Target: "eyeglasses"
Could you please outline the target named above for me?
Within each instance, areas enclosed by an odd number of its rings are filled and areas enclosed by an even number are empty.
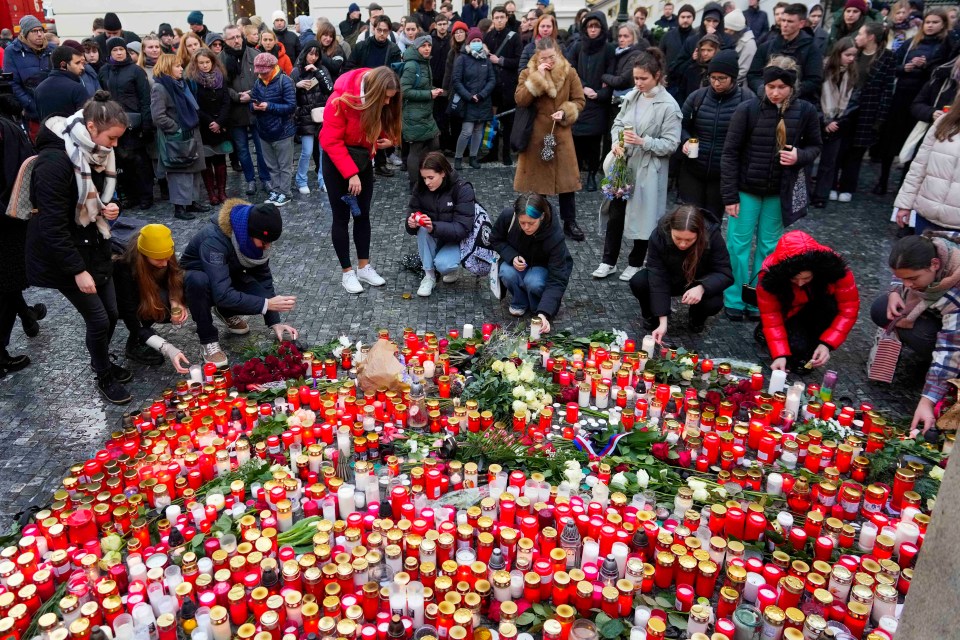
[[[41,34],[45,33],[45,31],[42,27],[39,27],[29,30],[27,34]]]
[[[724,75],[724,76],[709,76],[709,82],[716,84],[722,83],[731,80],[729,76]]]
[[[379,28],[375,29],[376,34],[377,33],[389,33],[390,31],[390,29],[386,28]]]

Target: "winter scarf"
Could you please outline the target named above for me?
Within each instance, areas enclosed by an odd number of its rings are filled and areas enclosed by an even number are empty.
[[[821,97],[821,107],[826,120],[833,120],[843,114],[847,107],[854,87],[850,87],[849,77],[850,73],[842,72],[839,86],[835,78],[831,78],[824,82]]]
[[[222,74],[218,69],[214,68],[211,72],[203,72],[198,70],[196,76],[196,82],[204,88],[218,90],[222,88],[224,79]]]
[[[222,57],[229,78],[234,78],[242,72],[241,63],[247,46],[245,41],[239,50],[234,49],[228,45],[223,48],[224,57]]]
[[[583,52],[588,55],[594,54],[602,50],[602,49],[607,43],[606,35],[603,30],[597,38],[590,38],[586,36],[586,30],[584,30],[581,42],[581,47]]]
[[[465,46],[464,51],[469,54],[476,59],[481,60],[487,59],[488,55],[485,49],[481,49],[480,51],[474,51],[470,48],[469,43]]]
[[[198,126],[199,122],[198,105],[192,93],[186,86],[182,80],[176,80],[170,75],[160,75],[157,80],[167,91],[173,100],[178,121],[183,132],[191,130]]]
[[[906,290],[905,305],[902,316],[896,322],[896,327],[908,329],[913,327],[917,318],[944,295],[952,289],[960,285],[960,247],[936,232],[928,233],[935,247],[941,266],[932,283],[922,291],[917,291],[910,289]]]
[[[240,263],[246,268],[253,268],[264,264],[269,260],[268,251],[258,249],[253,243],[249,236],[248,223],[249,215],[254,205],[243,205],[233,207],[230,213],[230,221],[232,230],[231,241],[236,252]]]
[[[85,125],[82,110],[73,115],[68,117],[53,116],[45,120],[45,126],[64,141],[65,150],[74,168],[78,190],[78,200],[75,213],[75,222],[83,228],[92,223],[96,225],[99,232],[106,239],[111,238],[109,222],[101,215],[101,208],[112,200],[116,184],[116,160],[113,148],[103,147],[93,142]],[[91,170],[105,173],[106,178],[104,182],[102,193],[98,193],[97,189],[92,180]]]

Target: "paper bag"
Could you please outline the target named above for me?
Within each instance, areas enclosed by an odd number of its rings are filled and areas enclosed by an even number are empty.
[[[368,352],[364,359],[358,366],[357,381],[364,393],[372,393],[381,388],[389,390],[396,390],[400,389],[403,368],[396,356],[397,348],[386,339],[379,339]]]

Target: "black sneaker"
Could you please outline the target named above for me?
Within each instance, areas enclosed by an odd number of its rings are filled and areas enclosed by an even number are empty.
[[[118,380],[116,380],[111,372],[107,372],[97,377],[97,387],[103,397],[112,404],[121,405],[129,403],[133,397],[127,390]]]
[[[278,207],[284,206],[291,201],[289,197],[282,193],[278,193],[274,199],[273,204]]]
[[[199,202],[194,202],[185,208],[187,212],[196,213],[205,213],[209,212],[213,209],[210,205]]]
[[[175,205],[175,211],[174,215],[175,219],[191,221],[196,219],[196,215],[189,213],[183,205]]]
[[[110,375],[117,381],[124,384],[131,381],[133,378],[132,372],[114,363],[111,363]]]
[[[573,221],[564,222],[563,226],[564,234],[579,242],[585,241],[585,235],[575,220]]]
[[[4,348],[0,353],[0,369],[6,372],[12,372],[21,370],[28,366],[31,362],[28,356],[22,355],[11,356]]]
[[[157,366],[162,365],[164,361],[164,357],[159,353],[145,344],[134,343],[136,344],[127,343],[125,350],[125,357],[136,362],[150,366]]]
[[[387,166],[377,166],[375,170],[375,174],[384,177],[394,177],[395,173],[392,169]]]
[[[724,307],[724,314],[728,320],[737,322],[743,320],[745,315],[743,310],[734,308]]]
[[[29,313],[27,317],[22,319],[22,325],[25,335],[30,338],[36,337],[40,330],[39,321],[45,318],[47,314],[47,309],[45,305],[41,303],[37,303],[29,308]]]

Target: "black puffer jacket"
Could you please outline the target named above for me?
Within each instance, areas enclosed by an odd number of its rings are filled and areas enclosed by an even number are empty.
[[[647,256],[646,266],[649,273],[649,283],[651,310],[652,315],[656,317],[669,316],[671,312],[671,296],[679,294],[689,288],[700,285],[704,288],[704,298],[717,296],[734,283],[729,254],[719,226],[713,226],[708,231],[708,244],[697,265],[695,277],[693,283],[687,283],[684,275],[683,264],[691,249],[681,250],[673,243],[670,232],[661,226],[651,235]]]
[[[641,43],[633,45],[618,53],[615,52],[614,68],[612,72],[603,74],[601,78],[602,82],[606,83],[612,90],[617,91],[628,90],[634,88],[634,82],[632,73],[634,64],[644,50],[650,46],[646,40],[642,40]]]
[[[916,120],[932,123],[934,112],[952,104],[957,94],[959,84],[952,77],[954,62],[938,66],[933,72],[929,81],[925,83],[911,105],[911,114]]]
[[[740,203],[739,192],[743,191],[758,196],[780,195],[783,168],[779,161],[776,139],[776,130],[779,119],[779,109],[765,98],[750,100],[739,105],[735,111],[729,125],[722,155],[721,174],[721,189],[724,205]],[[786,142],[798,149],[798,167],[809,166],[819,155],[822,145],[818,112],[814,106],[802,100],[793,100],[783,115],[787,133]]]
[[[143,145],[154,129],[151,113],[151,87],[144,70],[132,63],[128,57],[127,61],[118,64],[110,63],[104,65],[99,74],[100,83],[103,89],[109,91],[113,100],[121,104],[125,112],[140,114],[140,128],[129,128],[119,141],[119,146],[126,148]]]
[[[461,179],[456,172],[450,172],[436,191],[428,190],[422,180],[418,180],[409,201],[407,215],[419,211],[429,216],[433,224],[432,236],[441,243],[458,243],[469,235],[473,228],[476,200],[474,189],[471,183]],[[419,228],[410,228],[404,221],[404,227],[409,235],[416,235]]]
[[[726,93],[719,93],[708,87],[700,89],[689,95],[682,107],[683,114],[681,140],[685,141],[691,138],[697,138],[699,142],[698,158],[691,159],[684,156],[683,161],[687,169],[694,175],[701,178],[715,178],[719,176],[724,142],[733,114],[741,103],[757,97],[748,88],[735,85]]]
[[[488,57],[477,58],[465,47],[460,56],[455,60],[452,85],[454,90],[467,105],[463,120],[473,122],[483,122],[491,119],[493,114],[492,107],[492,96],[496,83],[493,66]],[[478,102],[471,101],[474,94],[479,98]]]
[[[296,89],[296,110],[294,115],[295,119],[297,136],[317,136],[321,125],[313,121],[311,113],[313,108],[324,106],[332,92],[334,83],[328,70],[318,59],[312,70],[306,71],[306,55],[311,51],[320,53],[319,45],[316,40],[305,43],[292,72],[291,77]],[[296,85],[303,80],[311,80],[311,88],[304,88]]]
[[[73,165],[65,150],[64,141],[43,125],[37,139],[38,157],[34,168],[30,195],[38,210],[28,223],[26,249],[27,278],[30,284],[37,287],[79,290],[73,277],[85,271],[89,272],[98,287],[106,284],[112,274],[112,253],[110,239],[103,238],[95,224],[83,226],[76,223],[76,208],[78,200],[78,188]],[[103,172],[92,172],[92,179],[98,190],[102,189],[105,176]]]
[[[566,57],[577,73],[583,87],[593,89],[597,94],[596,98],[586,98],[586,104],[572,128],[573,136],[587,136],[602,135],[609,127],[609,112],[613,89],[608,85],[604,87],[603,76],[614,72],[616,65],[615,47],[607,41],[608,28],[604,14],[600,10],[586,14],[581,23],[581,36],[576,44],[567,51]],[[596,39],[587,38],[586,26],[590,21],[599,21],[601,29]]]
[[[514,218],[514,207],[508,204],[503,210],[494,225],[491,235],[491,246],[498,253],[503,264],[511,264],[516,256],[522,256],[529,267],[541,266],[548,270],[547,282],[536,313],[542,313],[551,321],[558,311],[573,269],[573,259],[566,245],[559,217],[554,214],[548,224],[542,224],[533,235],[527,235]]]

